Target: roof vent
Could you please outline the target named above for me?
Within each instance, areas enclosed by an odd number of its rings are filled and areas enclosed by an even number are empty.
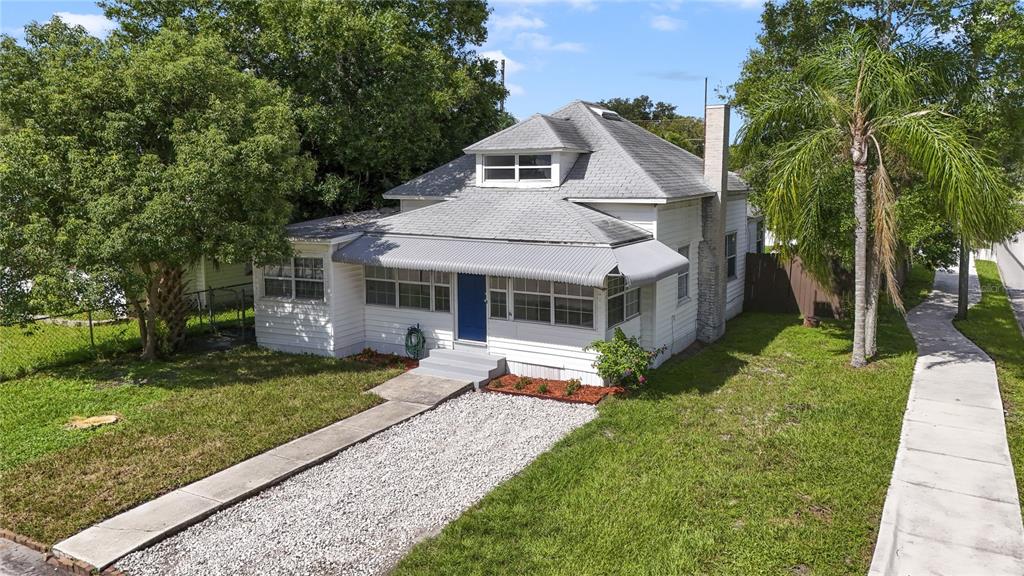
[[[611,111],[602,111],[601,116],[606,119],[616,121],[621,121],[622,117],[615,112]]]

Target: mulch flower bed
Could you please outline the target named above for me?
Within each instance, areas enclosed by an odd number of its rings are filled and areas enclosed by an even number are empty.
[[[368,348],[350,358],[354,361],[380,367],[404,366],[405,370],[410,370],[419,366],[419,360],[395,354],[383,354]]]
[[[568,382],[563,380],[554,380],[539,378],[526,378],[510,374],[506,374],[489,382],[484,388],[488,391],[513,395],[521,395],[573,403],[596,404],[610,395],[625,393],[624,387],[614,387],[581,385],[568,396],[566,392]]]

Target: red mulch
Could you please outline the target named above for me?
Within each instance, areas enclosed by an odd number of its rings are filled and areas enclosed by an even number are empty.
[[[350,357],[354,361],[380,367],[391,367],[401,365],[408,371],[419,366],[419,360],[395,354],[383,354],[368,348],[361,352]]]
[[[487,391],[516,395],[521,395],[573,403],[597,404],[607,396],[624,392],[623,387],[610,387],[582,385],[569,397],[565,393],[567,381],[536,378],[531,378],[530,383],[517,390],[515,385],[520,376],[506,374],[489,382],[485,387]],[[548,390],[544,393],[540,392],[541,385],[546,385]]]

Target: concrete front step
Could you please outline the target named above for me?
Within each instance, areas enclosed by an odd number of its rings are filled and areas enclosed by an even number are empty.
[[[476,387],[506,372],[506,365],[504,357],[499,355],[493,355],[477,350],[467,350],[435,349],[430,351],[429,356],[421,361],[419,366],[412,373],[456,380],[472,382]]]

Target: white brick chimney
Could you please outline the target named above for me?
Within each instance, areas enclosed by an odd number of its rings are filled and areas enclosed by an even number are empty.
[[[723,336],[725,329],[726,279],[725,246],[725,227],[728,185],[729,141],[729,125],[730,113],[728,105],[709,105],[705,111],[704,181],[715,194],[702,199],[701,208],[702,233],[703,237],[698,250],[698,309],[697,338],[703,342],[712,342]]]

